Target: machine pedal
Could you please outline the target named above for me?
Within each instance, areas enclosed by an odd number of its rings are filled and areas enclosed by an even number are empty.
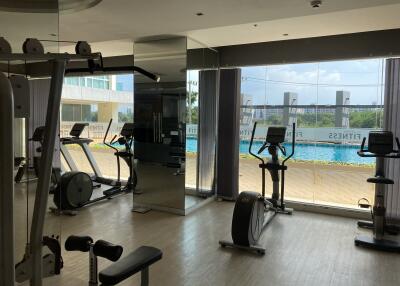
[[[365,209],[369,209],[371,208],[371,204],[369,203],[368,199],[365,198],[361,198],[358,202],[358,206],[361,208]]]

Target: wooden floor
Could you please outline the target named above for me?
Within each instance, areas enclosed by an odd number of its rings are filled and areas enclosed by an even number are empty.
[[[218,243],[219,239],[229,239],[233,203],[223,202],[213,202],[185,217],[152,211],[146,214],[130,213],[131,201],[126,195],[85,209],[75,217],[54,217],[49,213],[48,220],[53,225],[57,221],[62,232],[63,242],[69,234],[89,235],[96,239],[105,239],[124,246],[124,254],[142,245],[150,245],[162,249],[165,257],[150,269],[150,285],[191,285],[319,285],[400,285],[400,254],[382,253],[354,247],[353,238],[357,232],[355,220],[330,216],[296,212],[291,216],[279,215],[271,224],[260,243],[268,248],[266,255],[261,257],[242,251],[220,248]],[[45,285],[82,286],[87,284],[88,258],[86,253],[71,253],[63,252],[65,266],[60,276],[45,280]],[[120,285],[139,285],[139,276],[127,281]],[[100,270],[110,263],[100,260]]]

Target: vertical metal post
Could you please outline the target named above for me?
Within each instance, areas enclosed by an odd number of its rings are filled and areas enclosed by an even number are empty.
[[[98,264],[97,257],[94,253],[93,249],[93,245],[90,246],[89,257],[89,286],[97,286],[98,284]]]
[[[262,196],[265,197],[265,177],[266,173],[265,171],[265,167],[263,164],[262,171]]]
[[[5,286],[13,286],[15,277],[14,262],[14,224],[13,217],[14,195],[14,182],[13,178],[14,156],[14,141],[13,143],[14,117],[13,94],[11,85],[7,77],[0,71],[0,160],[0,224],[1,228],[0,233],[0,285]]]
[[[144,269],[141,272],[141,286],[148,286],[149,284],[149,269],[148,267]]]
[[[379,240],[383,239],[384,235],[385,227],[385,214],[386,210],[385,203],[385,184],[381,184],[377,183],[379,184],[375,184],[375,199],[373,209],[374,216],[373,218],[374,230],[373,228],[374,238]],[[385,177],[385,172],[384,168],[385,163],[383,157],[377,157],[376,160],[376,170],[375,177]]]
[[[42,153],[40,161],[39,176],[36,193],[31,229],[30,246],[30,250],[32,257],[32,275],[30,283],[33,286],[42,286],[42,240],[45,218],[47,207],[52,165],[56,138],[57,134],[57,127],[58,123],[62,89],[66,63],[66,60],[54,60],[47,110]]]

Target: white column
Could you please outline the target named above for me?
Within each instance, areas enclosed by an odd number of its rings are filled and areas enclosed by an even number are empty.
[[[119,104],[117,103],[109,102],[107,103],[99,103],[98,106],[98,122],[109,122],[110,119],[113,119],[113,122],[116,123],[118,122],[118,110]]]
[[[335,112],[335,127],[338,127],[349,128],[349,108],[343,107],[336,107]],[[336,105],[340,105],[341,106],[350,104],[350,92],[346,91],[336,91]]]
[[[293,108],[289,106],[293,105],[297,105],[297,93],[291,92],[285,92],[284,95],[284,103],[282,103],[286,106],[283,108],[283,126],[290,126],[294,123],[297,123],[297,108]]]

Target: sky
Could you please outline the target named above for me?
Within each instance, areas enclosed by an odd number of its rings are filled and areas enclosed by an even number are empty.
[[[121,90],[130,92],[129,91],[133,92],[133,85],[134,83],[133,78],[134,78],[132,74],[124,74],[122,75],[116,75],[116,79],[117,85],[120,84],[122,88]],[[119,112],[127,113],[129,109],[131,113],[133,108],[132,104],[120,104],[118,110],[119,108]]]
[[[133,91],[133,83],[134,85],[133,79],[133,75],[131,74],[124,74],[122,75],[117,75],[116,77],[117,85],[118,83],[122,84],[122,91]]]
[[[241,92],[246,95],[244,102],[251,100],[252,104],[257,105],[279,105],[283,104],[283,96],[285,92],[293,92],[298,94],[298,104],[336,104],[336,91],[344,90],[350,92],[350,104],[382,104],[383,91],[382,87],[384,80],[384,59],[363,59],[361,60],[335,61],[327,62],[264,66],[242,67],[242,83]],[[132,75],[117,75],[117,82],[122,83],[124,91],[133,91],[133,82]],[[188,71],[187,81],[191,84],[191,91],[198,91],[198,71]]]
[[[350,104],[381,104],[382,89],[382,85],[384,77],[383,71],[384,59],[369,59],[367,60],[335,61],[328,62],[266,66],[246,67],[242,67],[242,93],[246,95],[246,101],[251,98],[252,104],[259,105],[266,104],[275,105],[279,105],[283,104],[283,96],[284,92],[294,92],[298,94],[298,104],[336,104],[336,91],[344,90],[350,92]]]

